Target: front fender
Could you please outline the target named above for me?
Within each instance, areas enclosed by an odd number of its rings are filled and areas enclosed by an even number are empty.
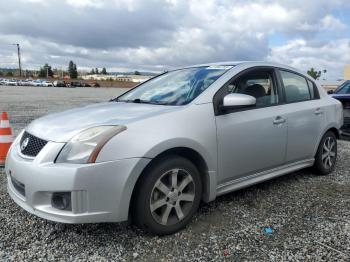
[[[185,148],[190,149],[198,153],[202,158],[204,160],[208,170],[204,175],[203,182],[203,196],[202,200],[205,202],[210,202],[216,198],[217,176],[217,171],[216,162],[212,158],[205,148],[199,143],[195,141],[185,138],[177,138],[175,139],[171,139],[161,142],[163,143],[158,144],[152,148],[146,153],[145,157],[150,158],[155,158],[162,153],[175,148]]]
[[[201,155],[205,162],[208,168],[208,170],[215,171],[216,169],[215,162],[210,155],[210,153],[199,143],[193,140],[186,138],[172,138],[174,139],[169,139],[161,142],[153,147],[145,153],[144,157],[149,158],[154,158],[166,151],[175,148],[180,148],[182,147],[191,149],[195,151],[200,155]]]

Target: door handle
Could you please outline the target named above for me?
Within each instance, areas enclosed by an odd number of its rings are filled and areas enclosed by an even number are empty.
[[[323,114],[323,110],[321,108],[317,108],[315,112],[315,115],[319,115]]]
[[[273,124],[277,125],[282,124],[286,122],[286,119],[282,118],[284,117],[278,116],[274,119]]]

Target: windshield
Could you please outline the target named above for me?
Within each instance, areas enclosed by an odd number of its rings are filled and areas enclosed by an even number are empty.
[[[233,66],[208,66],[206,67],[200,67],[183,69],[169,72],[159,76],[145,83],[121,96],[116,100],[119,102],[123,102],[146,103],[168,105],[184,105],[189,103],[198,96],[229,69]]]
[[[350,82],[348,81],[344,83],[333,93],[340,94],[345,94],[350,93]]]

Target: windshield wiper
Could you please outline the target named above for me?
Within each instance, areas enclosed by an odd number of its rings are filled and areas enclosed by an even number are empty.
[[[134,103],[150,104],[159,105],[167,105],[167,103],[154,101],[144,100],[143,100],[139,98],[135,98],[137,99],[123,100],[119,100],[117,99],[113,101],[119,102]]]
[[[135,99],[131,102],[136,103],[150,104],[159,105],[167,105],[167,103],[161,102],[156,101],[144,100],[138,98],[136,99]]]

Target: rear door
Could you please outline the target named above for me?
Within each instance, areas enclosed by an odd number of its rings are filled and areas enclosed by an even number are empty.
[[[279,74],[285,95],[285,103],[282,107],[288,122],[288,137],[286,159],[286,163],[290,163],[302,160],[310,159],[314,157],[314,153],[318,139],[323,129],[324,121],[324,109],[318,93],[318,91],[314,83],[303,76],[294,72],[286,70],[279,70]]]

